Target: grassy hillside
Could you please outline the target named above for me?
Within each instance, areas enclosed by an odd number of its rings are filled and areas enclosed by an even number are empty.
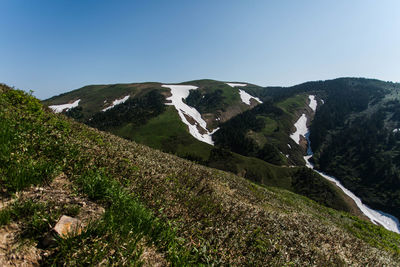
[[[120,128],[110,128],[109,131],[117,135],[136,142],[147,145],[153,148],[185,158],[207,166],[231,172],[263,185],[280,187],[309,197],[316,201],[336,209],[353,212],[354,210],[352,201],[344,200],[343,192],[336,190],[333,185],[324,181],[322,177],[312,177],[315,182],[311,182],[301,188],[297,188],[296,183],[299,177],[298,172],[299,168],[290,168],[273,165],[257,158],[247,157],[221,149],[199,141],[189,134],[186,128],[175,111],[174,107],[169,106],[165,112],[160,115],[149,120],[146,124],[135,127],[132,123]],[[322,192],[328,192],[331,198],[328,202],[325,194],[315,194],[315,190]]]
[[[94,114],[111,105],[114,100],[119,99],[127,95],[131,95],[131,98],[136,98],[142,96],[151,91],[156,90],[166,94],[169,90],[165,88],[162,88],[160,83],[133,83],[131,84],[122,84],[100,85],[90,85],[65,93],[53,97],[43,101],[43,104],[48,105],[57,105],[69,103],[81,98],[79,105],[82,115],[83,115],[80,121],[85,121],[92,117]]]
[[[351,216],[322,206],[308,199],[282,189],[261,187],[235,175],[197,165],[193,163],[85,126],[46,111],[37,100],[30,96],[2,85],[0,89],[0,138],[1,198],[16,201],[0,209],[1,230],[10,229],[10,224],[16,224],[23,234],[17,237],[27,248],[41,250],[41,264],[89,265],[93,264],[135,265],[147,260],[143,254],[151,250],[155,253],[158,263],[177,265],[207,264],[262,265],[364,265],[368,264],[394,266],[400,263],[399,235]],[[44,203],[40,198],[19,198],[33,184],[46,188],[61,172],[73,185],[71,194],[75,197],[83,197],[105,208],[105,212],[97,219],[93,221],[77,236],[56,240],[55,246],[44,249],[36,247],[61,213],[80,214],[80,207],[60,208],[58,197]]]
[[[312,183],[298,191],[294,184],[297,178],[296,169],[289,170],[275,165],[287,164],[287,159],[274,145],[278,146],[274,136],[288,140],[288,133],[292,126],[292,110],[285,110],[285,119],[281,116],[277,118],[268,116],[269,104],[261,105],[244,113],[254,116],[262,116],[263,120],[273,119],[281,130],[277,132],[275,128],[270,135],[263,135],[264,140],[268,136],[268,144],[262,144],[263,148],[259,154],[247,154],[247,156],[260,156],[261,160],[232,153],[226,153],[205,143],[199,141],[189,134],[187,126],[183,124],[174,107],[164,105],[164,97],[165,91],[159,91],[160,85],[153,83],[144,84],[118,84],[110,86],[90,86],[50,99],[44,104],[67,103],[67,99],[82,98],[83,104],[65,114],[91,126],[172,154],[209,166],[234,173],[253,181],[264,185],[281,187],[294,192],[298,192],[330,207],[346,211],[353,211],[352,203],[348,201],[343,201],[343,193],[335,191],[331,185],[323,182]],[[217,103],[218,110],[208,117],[221,116],[222,111],[231,112],[229,107],[233,105],[240,108],[235,112],[240,112],[250,108],[241,102],[237,88],[233,88],[225,83],[212,80],[200,80],[187,82],[200,88],[191,92],[197,92],[205,97],[199,99],[207,99],[207,94],[213,94],[219,90],[222,103]],[[112,99],[119,98],[127,94],[131,94],[130,98],[124,103],[104,112],[88,113],[84,110],[104,105],[102,98]],[[314,193],[315,186],[319,190],[328,192],[334,198],[330,201]],[[297,107],[292,103],[281,105],[299,109],[306,102],[301,100]],[[241,139],[229,139],[235,143],[239,144]],[[254,132],[253,138],[258,138],[261,133]],[[259,88],[253,85],[248,85],[249,88]],[[283,151],[287,151],[287,146],[283,145]],[[265,128],[270,128],[270,124],[265,124]],[[297,151],[295,147],[290,153],[294,155],[292,151]],[[202,108],[213,108],[207,105]],[[301,149],[298,154],[301,160]],[[316,179],[324,180],[320,176]],[[242,153],[231,148],[235,152]],[[196,107],[201,110],[202,106]],[[251,121],[245,120],[238,118],[242,121]]]

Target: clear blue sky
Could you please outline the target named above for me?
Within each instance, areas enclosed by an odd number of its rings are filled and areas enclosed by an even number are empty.
[[[0,0],[0,81],[24,90],[34,90],[36,96],[42,99],[90,84],[141,82],[146,81],[177,82],[205,78],[234,81],[245,81],[265,86],[270,85],[288,86],[310,80],[321,80],[345,76],[368,77],[400,82],[400,0],[333,0],[329,1],[309,0],[298,1],[212,0],[115,1],[87,0],[77,1],[45,0]]]

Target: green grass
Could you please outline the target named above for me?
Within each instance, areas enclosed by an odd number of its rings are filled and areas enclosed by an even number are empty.
[[[162,88],[159,83],[144,83],[142,84],[121,84],[99,85],[90,85],[53,97],[42,102],[44,105],[56,105],[65,104],[78,99],[82,99],[78,106],[82,107],[83,120],[89,118],[93,115],[109,105],[115,100],[130,94],[132,97],[141,96],[149,92],[154,89],[158,89],[162,91],[166,91],[166,89]],[[107,99],[107,104],[103,103]]]
[[[104,170],[99,170],[88,162],[86,157],[80,157],[83,147],[75,143],[66,141],[71,135],[71,124],[62,116],[58,116],[48,113],[44,113],[38,100],[22,92],[1,87],[0,103],[2,104],[0,137],[1,143],[0,152],[1,159],[0,163],[1,183],[7,194],[19,191],[33,184],[46,184],[50,182],[57,172],[63,171],[67,173],[80,173],[75,181],[90,198],[99,202],[107,207],[104,217],[98,221],[91,223],[82,235],[65,240],[60,239],[57,247],[45,261],[49,264],[69,263],[82,265],[87,264],[98,264],[106,258],[108,263],[117,265],[132,264],[141,264],[138,260],[141,253],[141,247],[137,247],[137,243],[145,237],[149,245],[156,244],[158,249],[165,252],[170,262],[179,265],[196,260],[197,254],[183,248],[180,244],[181,240],[176,238],[175,233],[166,220],[158,219],[130,193],[124,189],[117,181],[107,177]],[[12,221],[18,221],[22,223],[22,229],[21,238],[27,238],[38,242],[52,227],[62,214],[76,216],[80,208],[76,206],[61,206],[51,202],[35,202],[28,200],[23,202],[17,201],[0,212],[0,225],[8,224]],[[88,143],[92,142],[98,145],[106,145],[99,135],[90,131],[83,133]],[[118,252],[112,255],[102,252],[107,247]],[[82,250],[82,245],[87,245],[87,249]]]
[[[211,93],[217,90],[222,90],[223,92],[224,102],[224,106],[227,107],[232,105],[236,105],[241,103],[241,101],[238,89],[233,88],[226,84],[226,83],[218,81],[205,79],[206,80],[201,80],[191,81],[183,83],[184,84],[192,85],[200,87],[197,90],[203,91],[207,93]]]
[[[199,141],[189,134],[187,127],[181,120],[178,114],[173,106],[168,106],[165,112],[158,116],[149,120],[145,125],[138,127],[134,127],[129,124],[120,129],[116,129],[114,133],[125,138],[147,145],[153,148],[161,150],[184,157],[190,156],[198,158],[204,161],[208,159],[210,151],[212,147],[205,143]]]
[[[395,254],[400,254],[400,236],[397,234],[378,226],[359,219],[360,218],[354,217],[350,217],[353,221],[348,225],[345,226],[359,238],[365,241],[374,246],[380,247],[389,251]]]
[[[306,102],[307,96],[308,95],[302,94],[300,95],[296,95],[292,97],[286,99],[278,103],[277,102],[277,106],[284,110],[286,112],[290,114],[294,114],[295,111],[304,107]]]
[[[263,116],[259,116],[263,118],[265,122],[265,126],[262,130],[261,133],[265,135],[271,135],[276,131],[278,127],[278,123],[273,119],[268,117]]]
[[[21,190],[32,184],[37,184],[48,181],[52,175],[57,170],[56,166],[63,158],[65,146],[63,136],[57,136],[56,132],[61,130],[68,133],[68,124],[62,121],[54,121],[49,118],[45,120],[43,118],[44,114],[42,110],[39,101],[30,96],[26,96],[20,91],[11,90],[2,94],[0,100],[0,105],[10,101],[13,105],[22,106],[26,109],[26,112],[15,114],[13,109],[3,109],[0,115],[0,184],[6,192],[11,193]],[[20,116],[18,121],[12,118],[16,115]],[[38,147],[44,147],[44,151],[40,151]],[[50,138],[47,134],[50,133]]]
[[[23,200],[18,198],[16,201],[0,211],[0,225],[6,225],[12,222],[20,222],[21,226],[21,232],[20,234],[21,238],[36,241],[40,240],[51,228],[63,214],[69,216],[76,216],[79,212],[81,208],[77,205],[61,205],[61,206],[54,202],[40,202],[29,199]]]
[[[305,94],[297,95],[285,99],[275,104],[278,107],[284,111],[282,115],[278,116],[273,116],[257,115],[257,118],[262,118],[265,122],[265,126],[261,131],[253,133],[251,136],[258,144],[263,145],[267,142],[274,145],[284,154],[289,154],[291,162],[287,162],[293,165],[304,165],[303,155],[303,151],[297,146],[294,143],[289,137],[292,132],[293,126],[297,119],[296,114],[303,110],[306,105],[307,97],[306,93]],[[281,155],[283,162],[287,161],[286,157],[283,159],[284,155]],[[287,144],[292,144],[292,149],[288,148]]]
[[[157,218],[144,206],[139,202],[136,196],[126,190],[115,180],[108,177],[104,170],[95,168],[78,176],[75,181],[83,193],[87,195],[90,199],[103,203],[107,208],[103,217],[98,221],[91,223],[84,231],[81,235],[68,238],[67,240],[62,239],[58,239],[59,250],[50,257],[46,259],[46,264],[56,265],[65,263],[72,264],[87,265],[98,264],[106,258],[107,264],[114,265],[123,265],[128,262],[134,265],[140,265],[139,257],[141,253],[141,249],[138,245],[139,241],[145,236],[148,244],[149,245],[155,244],[161,251],[168,251],[167,256],[170,262],[174,265],[180,266],[196,261],[198,256],[187,251],[182,245],[182,240],[178,239],[174,230],[164,221]],[[117,251],[111,253],[104,247],[111,247]]]
[[[43,180],[33,182],[48,183],[56,173],[61,171],[74,182],[80,195],[84,195],[105,207],[105,213],[100,219],[91,223],[77,236],[58,240],[57,246],[49,251],[49,255],[43,259],[46,264],[95,265],[102,262],[106,265],[140,265],[140,254],[145,247],[151,245],[172,265],[254,265],[258,266],[294,264],[298,266],[313,265],[334,265],[341,261],[364,265],[372,261],[378,265],[398,265],[400,252],[393,250],[392,246],[396,244],[398,235],[389,236],[377,231],[370,231],[371,223],[366,222],[366,226],[357,227],[357,221],[347,214],[324,207],[306,198],[282,189],[274,188],[265,189],[235,175],[204,167],[123,139],[87,127],[68,120],[63,116],[43,112],[40,116],[23,104],[14,104],[14,96],[0,87],[1,120],[13,125],[25,121],[28,126],[16,129],[16,135],[23,135],[27,129],[31,129],[26,135],[27,143],[7,149],[8,145],[2,148],[3,153],[22,153],[11,161],[20,161],[18,165],[1,165],[2,175],[10,168],[24,167],[29,164],[28,158],[53,163],[55,172],[46,176]],[[28,215],[25,220],[31,229],[43,229],[39,223],[48,214],[55,214],[59,211],[53,203],[43,203],[44,208],[38,208],[40,216]],[[376,243],[363,241],[363,237],[357,235],[358,228],[362,229],[361,234],[369,230],[371,240],[383,240]],[[0,219],[6,223],[20,217],[10,212],[0,214]],[[269,173],[278,179],[283,176],[283,169],[271,169]],[[251,159],[255,169],[261,168],[261,162]],[[35,143],[35,150],[24,149]],[[76,208],[66,208],[72,213],[77,212]],[[9,177],[3,175],[2,182],[6,182]],[[24,93],[15,97],[27,98]],[[45,126],[46,131],[36,131]],[[41,132],[40,138],[34,135]]]

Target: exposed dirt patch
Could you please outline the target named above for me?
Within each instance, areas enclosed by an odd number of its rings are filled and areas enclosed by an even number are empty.
[[[248,105],[241,103],[240,104],[231,106],[226,109],[226,111],[221,111],[220,121],[223,122],[225,122],[231,118],[248,109]]]
[[[104,213],[104,208],[97,204],[88,200],[81,196],[74,196],[71,182],[67,178],[64,174],[59,174],[49,186],[41,187],[32,187],[25,191],[17,193],[15,199],[2,200],[0,209],[3,209],[18,199],[20,201],[31,200],[35,202],[40,202],[44,203],[51,202],[57,206],[61,206],[66,204],[71,205],[75,204],[80,206],[80,210],[76,218],[80,219],[85,226],[89,221],[98,219]],[[37,247],[39,241],[27,240],[21,240],[20,237],[23,222],[14,222],[0,228],[0,266],[38,266],[41,259],[48,251]]]
[[[55,178],[49,186],[43,187],[32,187],[27,191],[22,192],[19,197],[23,200],[26,199],[30,199],[34,201],[43,202],[54,202],[58,205],[62,205],[66,204],[71,205],[80,205],[80,211],[76,218],[82,221],[84,225],[91,220],[95,220],[99,218],[104,212],[104,208],[97,204],[81,196],[76,196],[73,192],[72,184],[67,178],[64,174],[61,174]]]
[[[159,267],[170,266],[170,265],[165,259],[163,254],[158,252],[154,246],[147,246],[143,244],[143,251],[139,259],[143,262],[143,266],[148,267]]]
[[[253,108],[259,104],[260,104],[258,101],[253,98],[251,98],[250,101],[250,107]]]
[[[200,133],[200,134],[204,134],[208,133],[205,129],[200,126],[192,117],[184,113],[183,114],[188,121],[191,125],[195,125]]]
[[[18,238],[19,237],[20,227],[16,222],[11,224],[0,228],[0,266],[39,266],[39,262],[41,259],[41,253],[42,251],[35,246],[28,242],[24,243],[21,243]]]

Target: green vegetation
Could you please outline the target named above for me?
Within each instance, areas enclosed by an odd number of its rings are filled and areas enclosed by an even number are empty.
[[[304,152],[289,138],[294,123],[297,118],[296,114],[303,110],[306,105],[307,96],[304,94],[291,97],[279,102],[275,103],[268,101],[238,115],[221,125],[221,129],[213,136],[216,145],[233,151],[242,155],[256,157],[273,164],[278,165],[298,164],[299,165],[304,163],[302,157]],[[287,144],[291,144],[293,149],[288,149]],[[289,160],[282,154],[290,155]]]
[[[135,127],[133,124],[128,124],[121,128],[111,131],[119,136],[135,141],[166,152],[178,155],[182,157],[192,157],[198,159],[203,162],[208,159],[211,146],[205,143],[198,141],[192,136],[191,136],[187,130],[187,126],[183,124],[178,114],[173,106],[168,106],[166,111],[158,116],[151,119],[145,124],[139,127]]]
[[[155,244],[164,251],[168,251],[168,260],[174,265],[182,265],[191,263],[196,261],[196,254],[191,254],[182,247],[182,241],[176,238],[175,232],[164,222],[158,219],[145,207],[140,203],[134,195],[122,187],[117,181],[110,178],[105,174],[104,170],[95,168],[94,170],[85,171],[82,175],[78,176],[75,181],[83,193],[93,200],[99,201],[108,208],[103,217],[99,220],[90,224],[82,234],[64,239],[58,239],[58,249],[50,257],[46,259],[45,264],[57,265],[61,265],[67,262],[73,265],[89,265],[98,264],[106,259],[108,264],[113,265],[113,264],[134,263],[139,264],[141,250],[137,245],[144,236],[147,239],[149,244]]]
[[[302,155],[303,151],[295,145],[289,150],[286,144],[293,143],[288,136],[293,126],[294,112],[305,107],[307,95],[303,94],[286,99],[276,104],[269,101],[243,113],[222,124],[220,129],[214,136],[218,149],[199,141],[189,134],[187,126],[183,124],[174,107],[170,106],[165,107],[160,92],[144,84],[145,92],[139,94],[140,89],[135,90],[136,96],[108,111],[95,113],[86,123],[99,129],[108,131],[119,136],[123,137],[204,165],[234,173],[246,178],[251,181],[270,186],[278,186],[296,192],[293,184],[295,172],[277,166],[303,162]],[[215,108],[222,110],[230,106],[226,99],[235,99],[241,103],[240,99],[232,96],[239,96],[237,88],[233,88],[222,82],[207,80],[186,82],[199,87],[197,90],[191,90],[190,94],[186,101],[203,112],[216,112]],[[300,193],[322,203],[329,203],[303,188]],[[65,114],[74,118],[82,118],[83,114],[76,110],[85,107],[78,106]],[[85,91],[92,90],[91,87],[78,90],[78,92],[85,92],[84,97],[89,97]],[[116,90],[122,85],[116,85],[102,90]],[[258,86],[248,85],[245,89],[258,90]],[[335,203],[343,193],[336,192],[337,197],[331,203]],[[220,152],[227,149],[237,153],[230,153]],[[68,97],[72,97],[77,92],[73,91]],[[140,88],[139,85],[130,85],[134,88]],[[283,153],[290,155],[289,160]],[[228,93],[233,95],[228,97]]]
[[[400,102],[392,97],[389,101],[386,96],[400,90],[400,86],[394,84],[365,80],[338,80],[327,83],[325,87],[326,101],[319,109],[311,126],[311,133],[310,138],[312,147],[315,152],[314,157],[316,167],[339,178],[345,187],[357,194],[366,204],[376,209],[382,210],[400,218],[400,165],[399,161],[400,149],[400,135],[392,131],[400,125]]]
[[[138,241],[145,237],[151,244],[156,243],[160,250],[166,250],[171,263],[179,265],[181,261],[190,264],[189,252],[180,246],[172,228],[162,220],[157,219],[115,180],[111,180],[83,157],[79,160],[77,155],[85,148],[67,141],[71,131],[71,123],[63,118],[44,112],[38,100],[20,91],[12,90],[2,85],[0,101],[2,105],[1,114],[1,121],[6,128],[2,128],[0,137],[3,142],[1,151],[1,181],[4,195],[19,191],[33,184],[49,183],[56,173],[62,171],[73,174],[80,173],[74,180],[81,190],[91,198],[99,201],[109,207],[101,219],[89,225],[82,235],[65,240],[58,239],[59,244],[48,258],[43,259],[45,264],[98,264],[105,259],[111,264],[122,264],[126,262],[137,262],[142,250],[136,246]],[[8,224],[12,221],[23,221],[23,231],[20,237],[40,241],[62,214],[75,216],[79,209],[75,206],[59,206],[54,203],[32,202],[28,201],[17,201],[0,211],[0,225]],[[87,132],[87,137],[89,142],[103,143],[100,137]],[[112,250],[118,250],[117,254],[109,255],[102,252],[103,248],[108,246]],[[88,245],[87,250],[81,250],[84,245]]]
[[[165,92],[168,90],[161,87],[159,83],[145,83],[137,84],[133,83],[131,84],[123,84],[101,85],[91,85],[80,88],[67,93],[62,94],[43,101],[43,104],[48,105],[57,105],[69,103],[78,99],[81,99],[78,108],[68,114],[72,117],[82,122],[91,118],[94,114],[111,105],[114,100],[130,95],[130,98],[135,98],[143,96],[152,91],[157,90],[160,92]]]
[[[203,94],[198,90],[191,90],[188,97],[187,97],[185,101],[188,105],[193,107],[197,109],[201,114],[213,112],[215,112],[219,110],[224,109],[225,104],[224,106],[223,99],[224,101],[223,92],[220,88],[218,90],[208,93]]]
[[[0,97],[0,119],[11,126],[24,122],[27,126],[15,130],[17,135],[24,135],[27,140],[20,148],[10,141],[11,150],[4,146],[1,150],[1,164],[2,184],[9,184],[14,177],[12,169],[25,168],[31,163],[29,158],[53,164],[54,172],[44,172],[44,177],[39,181],[32,177],[32,181],[28,180],[23,185],[50,182],[60,171],[76,185],[78,192],[104,206],[105,212],[101,218],[91,223],[77,236],[58,240],[55,247],[49,249],[43,259],[43,264],[90,265],[102,264],[109,265],[141,265],[141,251],[151,246],[169,265],[280,265],[291,264],[295,266],[353,264],[365,265],[372,262],[377,265],[399,265],[400,253],[394,249],[400,242],[399,235],[383,230],[370,232],[368,238],[360,236],[366,231],[375,228],[367,221],[363,227],[356,227],[358,220],[347,214],[324,207],[309,199],[279,188],[264,188],[232,174],[204,167],[182,159],[88,127],[69,120],[62,115],[57,115],[46,112],[39,106],[40,111],[31,109],[29,102],[37,100],[2,85]],[[10,159],[7,165],[3,162],[7,155],[18,152],[21,157]],[[26,148],[42,139],[34,151]],[[47,131],[40,132],[40,138],[34,134],[42,127],[48,127]],[[9,186],[6,194],[18,188]],[[51,204],[50,215],[57,209]],[[10,220],[14,218],[13,212],[8,212]],[[378,242],[364,242],[368,239]],[[57,156],[53,154],[53,149],[57,151]],[[27,135],[26,129],[31,130]]]
[[[301,94],[299,95],[295,95],[277,103],[277,106],[290,115],[292,115],[299,111],[299,110],[304,109],[305,104],[307,97],[305,94]]]
[[[193,104],[197,106],[196,108],[199,108],[200,113],[205,112],[213,112],[219,110],[223,110],[230,106],[240,104],[241,102],[238,89],[235,89],[223,82],[212,80],[198,80],[194,81],[191,81],[183,83],[198,86],[198,90],[192,90],[189,96],[186,100],[189,105]],[[199,99],[200,95],[202,98],[204,95],[204,99]],[[202,93],[199,95],[196,91]],[[217,99],[213,99],[214,96]]]
[[[23,189],[32,184],[37,184],[48,181],[49,177],[57,171],[57,166],[64,166],[64,155],[69,152],[65,136],[70,133],[69,124],[64,121],[58,120],[48,116],[43,112],[40,102],[33,97],[16,90],[7,90],[0,99],[0,106],[2,110],[0,125],[0,186],[5,194],[9,194]],[[18,112],[16,115],[13,106],[20,107],[24,107],[26,112]],[[64,135],[59,135],[60,130],[66,133]],[[6,87],[0,87],[2,91]],[[14,118],[18,115],[18,121]]]
[[[164,96],[160,92],[153,90],[138,98],[129,99],[125,102],[116,106],[115,107],[104,112],[102,111],[95,113],[90,119],[85,122],[88,126],[94,127],[100,130],[106,130],[111,131],[127,124],[138,126],[145,124],[150,118],[157,116],[165,111]],[[76,116],[74,113],[74,109],[66,113]]]

